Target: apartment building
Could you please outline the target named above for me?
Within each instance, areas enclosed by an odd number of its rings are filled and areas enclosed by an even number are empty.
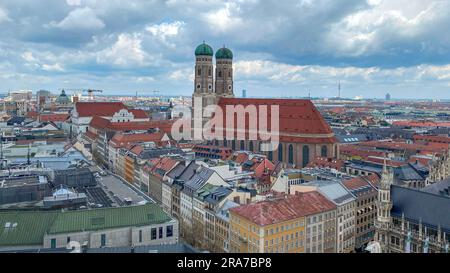
[[[335,228],[336,206],[321,194],[317,192],[308,192],[306,193],[297,193],[296,195],[284,196],[278,199],[263,201],[230,209],[230,252],[239,253],[292,253],[323,252],[330,245],[335,246]],[[308,227],[310,230],[309,235],[307,231]],[[326,241],[328,245],[324,244]]]

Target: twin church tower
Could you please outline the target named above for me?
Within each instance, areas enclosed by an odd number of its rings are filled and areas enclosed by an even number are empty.
[[[232,98],[234,97],[233,86],[233,55],[232,51],[224,47],[218,50],[215,55],[216,61],[216,67],[214,71],[213,61],[214,53],[213,48],[204,42],[196,48],[195,53],[196,58],[194,88],[193,98],[201,97],[203,102],[203,107],[213,104],[217,104],[218,100],[223,97]]]

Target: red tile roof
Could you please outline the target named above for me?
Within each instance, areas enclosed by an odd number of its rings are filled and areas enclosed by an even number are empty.
[[[67,120],[70,116],[68,113],[56,113],[54,114],[40,114],[38,118],[39,121],[42,122],[62,122]]]
[[[411,127],[450,127],[450,122],[445,122],[425,121],[396,121],[392,123],[394,126]]]
[[[354,177],[354,178],[347,180],[342,181],[342,184],[349,190],[355,190],[370,185],[368,182],[361,177]]]
[[[39,115],[39,113],[35,111],[29,111],[26,115],[27,118],[37,119],[37,118]]]
[[[158,145],[165,134],[161,132],[155,132],[157,133],[145,134],[128,134],[116,133],[112,139],[110,140],[110,144],[112,147],[119,148],[125,147],[130,144],[133,144],[147,142],[154,142]]]
[[[249,160],[249,155],[247,153],[243,152],[237,152],[233,157],[233,161],[239,164],[241,164]]]
[[[413,137],[414,141],[418,141],[431,142],[441,143],[450,144],[450,137],[446,136],[436,135],[414,135]]]
[[[130,109],[132,110],[128,110],[132,113],[133,113],[134,117],[138,119],[144,119],[149,118],[149,116],[144,110],[138,109]]]
[[[161,174],[158,172],[157,171],[157,170],[161,170],[165,172],[166,173],[170,171],[170,170],[179,162],[170,158],[164,158],[166,157],[157,159],[151,161],[151,163],[153,166],[146,170],[148,171],[152,174],[157,177],[162,178]]]
[[[336,206],[319,192],[313,191],[314,192],[302,193],[298,193],[295,195],[269,201],[264,201],[234,208],[230,210],[232,212],[260,226],[265,226],[295,219],[332,210],[336,208]]]
[[[245,107],[253,104],[258,110],[263,106],[270,106],[279,105],[279,129],[282,142],[315,143],[332,143],[336,142],[333,132],[314,105],[310,100],[292,99],[253,99],[221,98],[218,104],[224,114],[224,127],[225,127],[227,115],[227,106],[232,106],[241,105]],[[250,127],[250,119],[246,114],[244,125],[247,131]],[[266,121],[269,132],[271,128],[271,119],[269,116]],[[235,114],[235,126],[234,130],[238,128],[237,116]],[[270,115],[270,107],[267,107]],[[315,135],[310,137],[307,135]],[[257,125],[259,129],[261,127]]]
[[[108,129],[112,131],[120,131],[125,132],[123,131],[143,130],[147,130],[159,128],[163,132],[169,134],[171,133],[172,126],[174,121],[170,120],[152,121],[146,121],[124,122],[111,122],[110,120],[96,116],[94,116],[90,122],[89,126],[97,129]]]
[[[309,163],[307,167],[310,168],[320,167],[321,168],[328,168],[333,169],[340,170],[344,167],[345,163],[343,160],[329,158],[319,157],[318,157],[313,160],[313,161]]]
[[[123,109],[129,109],[121,102],[78,102],[74,105],[79,116],[80,117],[91,117],[96,116],[111,117],[117,112]]]

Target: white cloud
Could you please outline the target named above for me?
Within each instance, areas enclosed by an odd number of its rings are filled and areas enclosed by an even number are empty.
[[[339,22],[332,25],[331,30],[327,33],[325,47],[329,50],[336,49],[337,55],[352,56],[365,56],[382,53],[387,54],[392,54],[395,50],[400,54],[414,52],[420,53],[420,51],[425,52],[431,49],[435,51],[441,47],[446,46],[448,40],[450,36],[445,33],[437,34],[435,30],[440,29],[449,23],[450,7],[450,1],[405,1],[403,0],[391,1],[370,0],[371,8],[360,11],[349,15]],[[417,45],[421,45],[422,48],[417,49]]]
[[[78,8],[70,12],[62,21],[58,22],[52,21],[49,25],[53,27],[59,28],[65,30],[97,30],[102,29],[106,26],[103,21],[97,17],[96,13],[89,7],[85,7],[83,8]]]
[[[12,21],[8,15],[7,11],[3,9],[0,6],[0,23],[4,22],[8,22]]]
[[[178,69],[174,71],[169,73],[168,77],[170,80],[179,81],[193,82],[195,77],[194,76],[194,69],[192,68],[185,68],[181,69]]]
[[[450,82],[450,65],[436,66],[438,65],[424,65],[413,67],[401,67],[389,69],[384,69],[377,67],[360,68],[351,66],[345,67],[320,66],[318,65],[304,66],[292,65],[270,61],[256,60],[250,61],[239,61],[234,64],[235,73],[235,77],[241,80],[257,80],[262,82],[267,81],[279,84],[316,84],[333,85],[340,80],[344,82],[357,85],[360,84],[392,84],[401,85],[413,82],[417,83],[436,82],[440,81],[445,83]]]
[[[215,31],[219,31],[224,32],[230,29],[236,28],[243,23],[242,19],[238,16],[239,10],[239,5],[236,3],[231,3],[227,2],[224,7],[217,10],[214,10],[204,15],[203,19],[209,26],[209,27]]]
[[[80,6],[81,4],[81,0],[66,0],[67,5],[72,6]]]
[[[135,65],[141,66],[148,65],[151,58],[142,48],[142,38],[140,38],[138,34],[120,34],[115,44],[110,47],[99,52],[97,56],[97,62],[102,63],[108,63],[123,67],[127,67]]]
[[[51,65],[49,64],[43,64],[42,67],[43,70],[51,72],[63,72],[64,70],[64,69],[61,64],[57,63]]]
[[[168,37],[177,35],[181,27],[185,25],[185,23],[181,21],[176,21],[172,23],[165,23],[152,25],[146,28],[147,31],[151,33],[155,36],[159,37],[164,40]]]

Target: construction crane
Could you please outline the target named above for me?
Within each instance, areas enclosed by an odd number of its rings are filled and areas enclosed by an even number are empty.
[[[94,93],[101,93],[104,91],[100,90],[89,89],[85,90],[81,90],[84,92],[87,92],[89,97],[89,100],[93,100],[94,98]]]
[[[93,100],[94,98],[94,93],[102,93],[103,91],[104,90],[87,89],[64,89],[62,90],[69,91],[85,93],[88,93],[89,100]]]

